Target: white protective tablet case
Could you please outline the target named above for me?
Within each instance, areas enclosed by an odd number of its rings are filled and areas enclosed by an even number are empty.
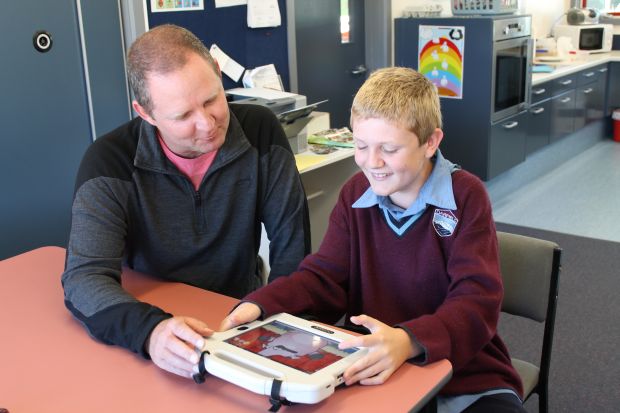
[[[197,373],[193,378],[198,382],[203,381],[206,372],[259,394],[269,395],[273,406],[283,401],[302,403],[316,403],[333,394],[335,387],[343,382],[342,374],[352,363],[367,352],[364,348],[355,348],[343,350],[338,349],[338,343],[354,336],[318,323],[305,320],[288,314],[282,313],[261,321],[257,321],[234,328],[225,332],[217,332],[205,340]]]

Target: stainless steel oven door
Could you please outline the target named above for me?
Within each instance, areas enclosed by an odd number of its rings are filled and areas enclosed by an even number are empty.
[[[492,105],[491,118],[492,122],[498,122],[505,118],[528,108],[530,101],[531,72],[532,42],[530,36],[505,40],[495,41],[493,51],[492,92]]]

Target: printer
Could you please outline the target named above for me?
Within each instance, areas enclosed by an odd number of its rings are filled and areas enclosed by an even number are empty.
[[[270,108],[276,115],[280,121],[292,149],[295,154],[305,151],[307,148],[307,132],[306,127],[312,118],[309,115],[323,101],[308,105],[306,97],[302,95],[262,88],[235,88],[226,90],[226,95],[227,99],[230,104],[256,104]]]

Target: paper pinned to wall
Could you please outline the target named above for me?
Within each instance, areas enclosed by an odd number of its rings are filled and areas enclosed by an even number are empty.
[[[255,87],[264,88],[282,91],[284,90],[279,76],[274,65],[269,63],[268,65],[260,66],[253,69],[248,69],[243,76],[243,85],[247,88],[253,88]]]
[[[215,44],[212,44],[210,48],[210,52],[212,56],[217,62],[222,72],[228,76],[236,82],[238,82],[245,69],[245,68],[231,58],[224,52]]]
[[[449,26],[419,25],[418,51],[418,71],[426,77],[437,87],[438,93],[441,98],[462,99],[465,79],[464,72],[464,58],[465,26]]]
[[[277,0],[248,0],[247,21],[248,27],[252,28],[273,27],[277,27],[281,25],[281,16]]]
[[[245,5],[247,4],[247,0],[215,0],[215,7],[218,8],[236,6],[241,5]]]
[[[203,0],[151,0],[151,13],[160,12],[183,11],[187,11],[204,10]]]

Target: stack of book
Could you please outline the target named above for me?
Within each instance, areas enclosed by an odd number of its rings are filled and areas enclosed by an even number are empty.
[[[332,129],[328,129],[320,132],[314,133],[308,136],[308,144],[321,145],[337,147],[353,148],[354,146],[352,134],[348,127],[342,127],[344,128]]]

